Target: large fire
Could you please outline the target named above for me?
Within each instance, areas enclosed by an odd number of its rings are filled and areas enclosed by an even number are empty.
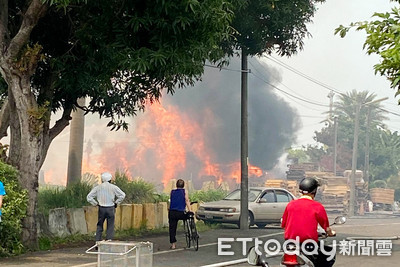
[[[117,169],[123,171],[132,177],[141,176],[145,179],[155,182],[160,181],[165,185],[172,179],[182,178],[186,180],[190,177],[181,177],[190,173],[194,179],[204,177],[213,177],[217,183],[234,180],[236,184],[240,182],[240,161],[224,164],[216,159],[212,149],[205,143],[204,130],[198,124],[187,115],[182,113],[176,106],[164,106],[160,103],[154,103],[148,107],[143,117],[139,118],[136,123],[136,128],[132,135],[137,139],[115,141],[110,144],[102,145],[100,153],[84,157],[82,171],[97,174],[104,170],[112,171]],[[249,177],[259,177],[263,175],[263,171],[259,167],[249,164]],[[212,112],[206,114],[208,120],[212,120]]]

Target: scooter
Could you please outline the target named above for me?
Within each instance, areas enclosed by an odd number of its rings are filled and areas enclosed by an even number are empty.
[[[283,267],[315,267],[314,263],[301,252],[299,253],[294,253],[297,248],[292,244],[288,244],[286,248],[286,252],[292,252],[290,253],[286,253],[284,252],[282,257],[280,266]],[[249,249],[247,256],[247,260],[250,265],[266,267],[269,267],[267,259],[264,255],[259,255],[254,246]],[[330,225],[340,225],[346,222],[347,218],[343,216],[339,216],[334,219],[334,222]],[[325,232],[319,232],[319,239],[325,239],[327,236]]]

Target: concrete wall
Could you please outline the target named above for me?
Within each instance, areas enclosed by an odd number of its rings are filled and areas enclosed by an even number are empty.
[[[120,230],[121,228],[121,222],[122,218],[121,205],[120,205],[116,208],[115,215],[115,230]],[[106,225],[106,222],[105,223]]]
[[[77,233],[83,234],[87,234],[88,232],[87,226],[85,218],[85,213],[83,208],[75,208],[73,209],[67,209],[66,213],[67,215],[67,224],[68,228],[72,235],[73,234],[79,234]]]
[[[70,235],[70,231],[68,229],[67,224],[67,220],[66,209],[64,208],[56,208],[58,209],[53,209],[49,211],[49,228],[50,232],[56,236],[60,237]]]
[[[87,231],[90,233],[96,232],[97,225],[98,219],[98,207],[96,206],[87,206],[83,207],[85,214],[85,219],[87,227]]]
[[[123,204],[119,207],[121,207],[121,229],[124,230],[131,229],[132,227],[132,204]]]
[[[156,217],[156,204],[152,203],[147,203],[143,204],[143,215],[142,219],[146,224],[146,228],[149,229],[155,229],[157,220]]]
[[[132,228],[136,228],[136,229],[140,228],[143,221],[143,205],[141,204],[133,204],[132,207],[132,223],[131,221]]]
[[[147,229],[153,229],[168,226],[168,217],[167,202],[163,202],[159,203],[131,204],[122,204],[116,209],[115,220],[115,230],[121,229],[125,230],[135,228],[139,228],[145,224]],[[49,233],[58,236],[63,236],[71,234],[84,234],[96,232],[98,217],[98,206],[86,206],[82,208],[70,209],[61,208],[50,210],[48,223]],[[40,231],[44,234],[46,234],[46,221],[40,223]],[[196,205],[192,206],[192,210],[197,210]],[[104,230],[106,230],[106,222],[104,225]]]
[[[160,202],[159,204],[158,202],[159,210],[158,208],[159,217],[161,218],[160,221],[159,227],[168,227],[168,203],[166,202]]]

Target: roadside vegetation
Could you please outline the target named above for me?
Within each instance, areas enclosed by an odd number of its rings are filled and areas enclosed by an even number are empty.
[[[357,137],[359,145],[357,152],[357,170],[362,170],[364,174],[363,180],[367,182],[370,189],[375,187],[382,188],[389,188],[395,190],[395,200],[400,202],[400,173],[398,167],[400,163],[400,135],[398,131],[389,131],[383,122],[387,119],[388,111],[384,110],[380,101],[376,102],[377,95],[367,91],[358,92],[354,90],[344,95],[339,96],[337,101],[333,103],[333,109],[328,115],[326,122],[326,126],[319,131],[315,132],[315,140],[319,143],[316,145],[309,145],[300,149],[293,149],[288,151],[290,158],[297,158],[299,163],[310,162],[317,163],[321,170],[333,170],[333,165],[335,142],[335,125],[332,118],[337,117],[337,136],[336,145],[337,149],[336,153],[337,157],[337,171],[341,172],[352,169],[352,155],[354,138],[355,120],[355,107],[360,104],[359,118],[358,122],[361,128]],[[374,103],[366,105],[363,103]]]
[[[48,215],[50,209],[65,207],[66,208],[79,208],[90,205],[85,198],[96,183],[95,179],[85,180],[65,187],[44,187],[39,190],[38,201],[38,208],[39,212],[45,215]],[[123,203],[132,204],[152,203],[163,202],[168,202],[169,198],[169,194],[157,192],[154,185],[139,177],[132,178],[125,173],[117,171],[114,176],[115,178],[114,183],[126,193],[126,196]],[[206,202],[220,200],[226,196],[228,192],[220,189],[213,189],[215,190],[199,191],[190,192],[189,197],[191,201]]]
[[[49,210],[62,207],[69,208],[80,208],[89,204],[85,198],[98,179],[89,174],[90,179],[84,179],[80,182],[66,187],[44,187],[39,190],[38,203],[38,209],[40,213],[47,217],[49,213]],[[114,175],[115,178],[114,183],[122,189],[126,193],[126,197],[123,202],[129,204],[155,203],[160,202],[168,202],[169,198],[168,194],[156,192],[155,186],[139,177],[134,178],[130,177],[125,173],[117,171]],[[92,245],[94,238],[92,234],[83,235],[81,234],[76,234],[63,237],[59,237],[47,235],[43,235],[39,237],[39,250],[46,250],[70,246],[87,245]],[[138,237],[168,233],[168,227],[148,230],[143,224],[139,229],[117,230],[115,234],[115,238],[121,240],[127,240]],[[197,191],[191,192],[189,197],[191,201],[205,202],[219,200],[226,196],[227,191],[215,189],[217,190]],[[201,220],[197,224],[199,232],[217,228],[220,224],[205,225]]]
[[[27,194],[26,190],[23,190],[19,184],[17,178],[18,173],[15,168],[0,161],[0,180],[4,185],[6,189],[6,194],[4,197],[2,209],[2,220],[0,223],[0,257],[3,257],[20,254],[25,250],[20,238],[22,231],[21,220],[25,215],[27,207]]]

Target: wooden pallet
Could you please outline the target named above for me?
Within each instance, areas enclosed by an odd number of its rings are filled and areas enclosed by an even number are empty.
[[[394,189],[374,188],[373,187],[370,191],[370,198],[373,203],[389,204],[393,204],[394,200]]]

